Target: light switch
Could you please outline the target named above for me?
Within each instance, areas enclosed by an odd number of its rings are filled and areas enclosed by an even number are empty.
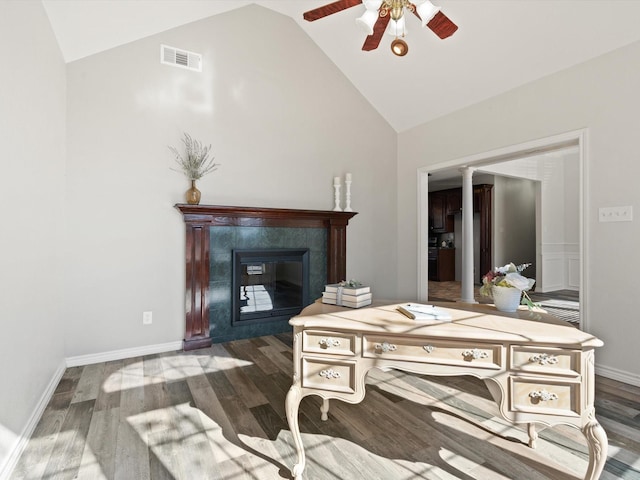
[[[605,207],[599,208],[599,222],[616,222],[633,221],[633,215],[632,206],[621,206],[619,207]]]

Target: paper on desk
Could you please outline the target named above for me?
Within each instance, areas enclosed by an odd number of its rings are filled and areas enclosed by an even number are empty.
[[[410,303],[406,304],[400,305],[397,308],[398,311],[409,318],[416,320],[428,320],[451,321],[452,317],[449,313],[442,309],[432,305],[419,304],[415,303]]]

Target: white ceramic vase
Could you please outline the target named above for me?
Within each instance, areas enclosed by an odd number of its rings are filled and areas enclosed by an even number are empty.
[[[520,304],[522,293],[519,289],[511,287],[492,286],[492,294],[495,306],[498,310],[506,312],[515,312]]]

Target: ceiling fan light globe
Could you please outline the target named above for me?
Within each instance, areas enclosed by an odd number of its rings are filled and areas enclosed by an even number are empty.
[[[382,4],[382,0],[363,0],[364,7],[368,10],[373,10],[377,12],[380,8]]]
[[[407,44],[404,40],[397,38],[391,43],[391,51],[397,56],[405,56],[408,52],[409,48]]]
[[[429,0],[425,0],[424,2],[416,6],[416,10],[421,19],[423,26],[426,26],[429,21],[441,10],[441,8],[432,4]]]
[[[390,20],[386,32],[387,34],[392,35],[396,37],[400,37],[404,36],[407,32],[405,21],[405,17],[403,15],[400,19],[396,20]]]
[[[363,15],[355,20],[357,25],[362,29],[369,35],[372,35],[374,31],[374,26],[378,19],[379,15],[377,10],[366,10]]]

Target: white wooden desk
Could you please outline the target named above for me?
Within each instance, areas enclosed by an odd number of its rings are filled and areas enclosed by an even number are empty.
[[[534,426],[536,422],[550,426],[565,424],[580,428],[585,435],[589,451],[589,463],[584,480],[594,480],[600,477],[606,458],[608,442],[605,432],[596,420],[594,408],[594,348],[603,345],[602,341],[546,314],[522,310],[512,314],[500,314],[493,306],[460,304],[446,310],[454,317],[452,322],[412,321],[395,310],[396,305],[384,305],[354,310],[315,302],[289,321],[294,328],[293,347],[293,384],[286,397],[286,414],[297,452],[297,462],[292,469],[293,478],[301,479],[305,464],[305,455],[298,423],[298,408],[302,397],[314,394],[324,399],[321,409],[322,419],[326,421],[330,398],[358,404],[365,397],[365,377],[370,368],[395,369],[421,374],[445,376],[472,375],[484,380],[505,419],[513,424],[529,424],[530,446],[535,446],[536,435]]]

